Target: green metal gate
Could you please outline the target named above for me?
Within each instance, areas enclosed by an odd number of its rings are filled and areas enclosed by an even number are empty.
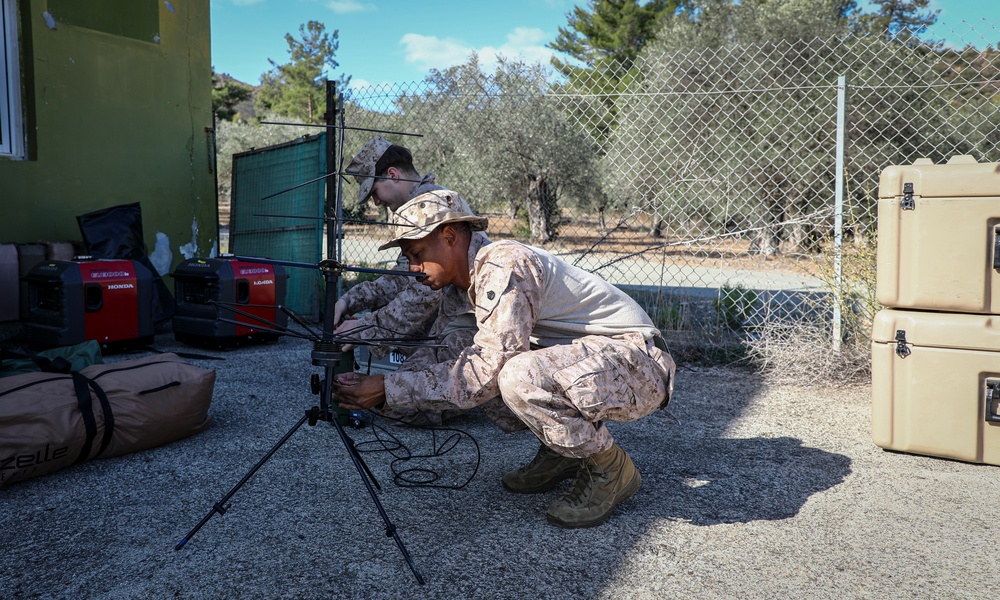
[[[306,263],[317,265],[324,256],[323,243],[326,160],[326,135],[309,135],[285,143],[233,155],[230,233],[229,251],[236,255]],[[307,319],[319,321],[323,296],[323,279],[318,269],[285,267],[290,276],[284,305]]]

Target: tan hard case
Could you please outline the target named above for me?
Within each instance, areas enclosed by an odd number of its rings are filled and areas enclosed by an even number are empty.
[[[876,292],[878,301],[886,307],[1000,315],[1000,163],[977,163],[972,156],[953,156],[946,164],[935,165],[928,159],[918,159],[913,165],[888,167],[882,171],[879,185],[877,267]]]
[[[883,309],[875,316],[872,334],[872,438],[877,446],[890,450],[1000,466],[1000,316],[990,315]]]

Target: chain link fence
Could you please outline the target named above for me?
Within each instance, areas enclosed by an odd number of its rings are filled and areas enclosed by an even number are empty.
[[[996,24],[983,21],[959,33],[942,24],[917,36],[904,32],[892,38],[848,35],[833,38],[651,53],[640,57],[628,71],[593,73],[594,80],[555,81],[546,68],[503,61],[493,75],[483,74],[475,62],[433,74],[419,83],[348,89],[344,109],[345,126],[416,134],[421,137],[386,134],[391,141],[411,148],[419,171],[436,173],[438,183],[461,193],[478,213],[489,217],[492,239],[512,238],[544,247],[628,290],[643,303],[673,344],[714,344],[752,332],[755,323],[812,316],[836,331],[832,289],[842,285],[845,256],[874,242],[879,175],[885,167],[927,157],[939,164],[955,154],[970,154],[981,162],[997,162],[1000,133],[1000,54],[994,49],[1000,37]],[[391,232],[379,226],[347,225],[341,257],[350,264],[389,265],[394,257],[375,249]],[[343,180],[344,208],[356,217],[383,219],[372,205],[357,204],[357,185]],[[348,130],[344,134],[344,164],[372,133]],[[968,45],[954,48],[932,40],[961,33]]]

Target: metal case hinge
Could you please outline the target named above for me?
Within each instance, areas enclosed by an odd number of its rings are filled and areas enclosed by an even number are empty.
[[[911,351],[907,344],[905,336],[905,330],[897,330],[895,336],[895,341],[897,342],[896,353],[899,357],[904,358],[910,355]]]
[[[914,187],[912,183],[904,183],[903,190],[903,197],[900,205],[902,210],[915,210],[915,203],[913,197],[914,191]]]
[[[984,419],[988,422],[993,422],[1000,423],[1000,380],[996,379],[987,379],[986,383]]]

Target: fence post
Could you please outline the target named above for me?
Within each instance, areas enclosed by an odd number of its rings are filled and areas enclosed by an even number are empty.
[[[326,234],[326,258],[336,261],[342,260],[340,253],[341,223],[339,188],[339,174],[335,176],[338,166],[338,138],[337,131],[338,111],[336,81],[327,80],[326,87],[325,139],[326,143],[326,200],[324,210]],[[323,317],[325,326],[329,327],[329,331],[333,331],[333,322],[335,303],[339,297],[340,287],[340,277],[325,277],[327,285],[333,284],[336,290],[326,290],[324,312]]]
[[[837,80],[837,123],[836,146],[834,249],[834,275],[836,288],[833,292],[833,352],[840,352],[842,340],[842,315],[841,296],[840,292],[843,288],[842,268],[843,220],[845,160],[844,153],[846,138],[845,126],[846,98],[846,76],[840,75]]]

